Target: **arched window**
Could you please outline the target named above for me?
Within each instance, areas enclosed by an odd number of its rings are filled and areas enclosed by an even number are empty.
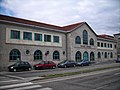
[[[101,53],[99,51],[98,53],[98,59],[102,58],[101,57]]]
[[[94,41],[92,37],[90,40],[90,45],[94,45]]]
[[[77,51],[75,56],[75,60],[78,61],[82,60],[81,59],[81,55],[80,51]]]
[[[60,55],[58,51],[54,51],[53,54],[53,60],[60,60]]]
[[[107,58],[107,52],[105,52],[104,57]]]
[[[36,50],[34,53],[34,60],[42,60],[42,52],[40,50]]]
[[[90,55],[90,61],[94,61],[95,60],[94,57],[94,52],[91,52]]]
[[[88,34],[86,30],[84,30],[83,33],[83,44],[89,45],[88,44]]]
[[[81,44],[81,39],[78,35],[75,39],[75,44]]]
[[[89,61],[88,52],[86,50],[83,55],[83,59],[86,61]]]
[[[113,53],[111,51],[110,57],[113,58]]]
[[[19,50],[18,49],[15,49],[11,50],[11,51],[9,55],[9,60],[21,60],[21,54]]]

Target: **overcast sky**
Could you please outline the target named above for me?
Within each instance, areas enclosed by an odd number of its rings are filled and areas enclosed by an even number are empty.
[[[61,26],[63,26],[84,21],[88,23],[94,31],[98,34],[106,34],[110,35],[118,33],[120,33],[120,0],[0,0],[0,14],[8,15],[31,20],[37,21],[50,24]]]

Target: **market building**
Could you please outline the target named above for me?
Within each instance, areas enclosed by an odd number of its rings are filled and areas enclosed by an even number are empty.
[[[97,35],[93,30],[86,22],[82,22],[62,27],[43,23],[27,20],[9,16],[1,15],[0,16],[0,71],[2,70],[6,70],[8,66],[14,63],[19,60],[24,60],[29,62],[33,65],[41,61],[42,60],[52,60],[56,63],[58,63],[62,61],[63,60],[73,60],[78,61],[82,59],[96,62],[98,61],[113,60],[117,58],[117,53],[115,45],[116,45],[116,41],[115,41],[114,37],[107,35]]]

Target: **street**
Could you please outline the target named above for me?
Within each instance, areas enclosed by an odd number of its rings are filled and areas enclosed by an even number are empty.
[[[89,66],[80,67],[64,68],[49,69],[45,70],[34,70],[30,71],[16,72],[0,72],[0,90],[120,90],[120,84],[119,86],[120,80],[120,64],[118,63],[110,62],[106,62],[108,63],[101,63],[93,64]],[[79,75],[63,77],[54,78],[46,79],[38,79],[37,81],[36,77],[39,78],[44,75],[52,74],[56,74],[70,72],[76,72],[82,70],[91,70],[96,68],[111,67],[116,66],[118,66],[117,67],[109,69],[98,71],[100,70],[96,71],[87,73],[83,73]]]
[[[99,74],[86,76],[85,77],[81,77],[72,79],[63,80],[52,82],[40,84],[43,86],[52,88],[54,90],[120,90],[120,69],[118,70],[117,70],[109,72]]]
[[[86,70],[90,69],[99,68],[106,67],[112,65],[112,66],[115,65],[119,65],[119,64],[112,61],[113,62],[109,62],[101,63],[91,64],[90,66],[78,67],[64,68],[49,69],[45,70],[34,70],[30,71],[16,72],[6,72],[2,74],[4,75],[8,75],[15,76],[15,78],[19,77],[18,78],[20,77],[21,78],[29,78],[34,77],[43,76],[47,74],[56,74],[63,73],[72,72],[76,72],[82,70]]]

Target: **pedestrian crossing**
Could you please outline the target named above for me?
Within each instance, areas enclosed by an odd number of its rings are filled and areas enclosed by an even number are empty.
[[[8,83],[10,84],[6,83],[5,83],[1,85],[0,83],[0,90],[54,90],[52,88],[46,87],[42,87],[42,85],[35,84],[31,82],[17,82],[15,83]]]

